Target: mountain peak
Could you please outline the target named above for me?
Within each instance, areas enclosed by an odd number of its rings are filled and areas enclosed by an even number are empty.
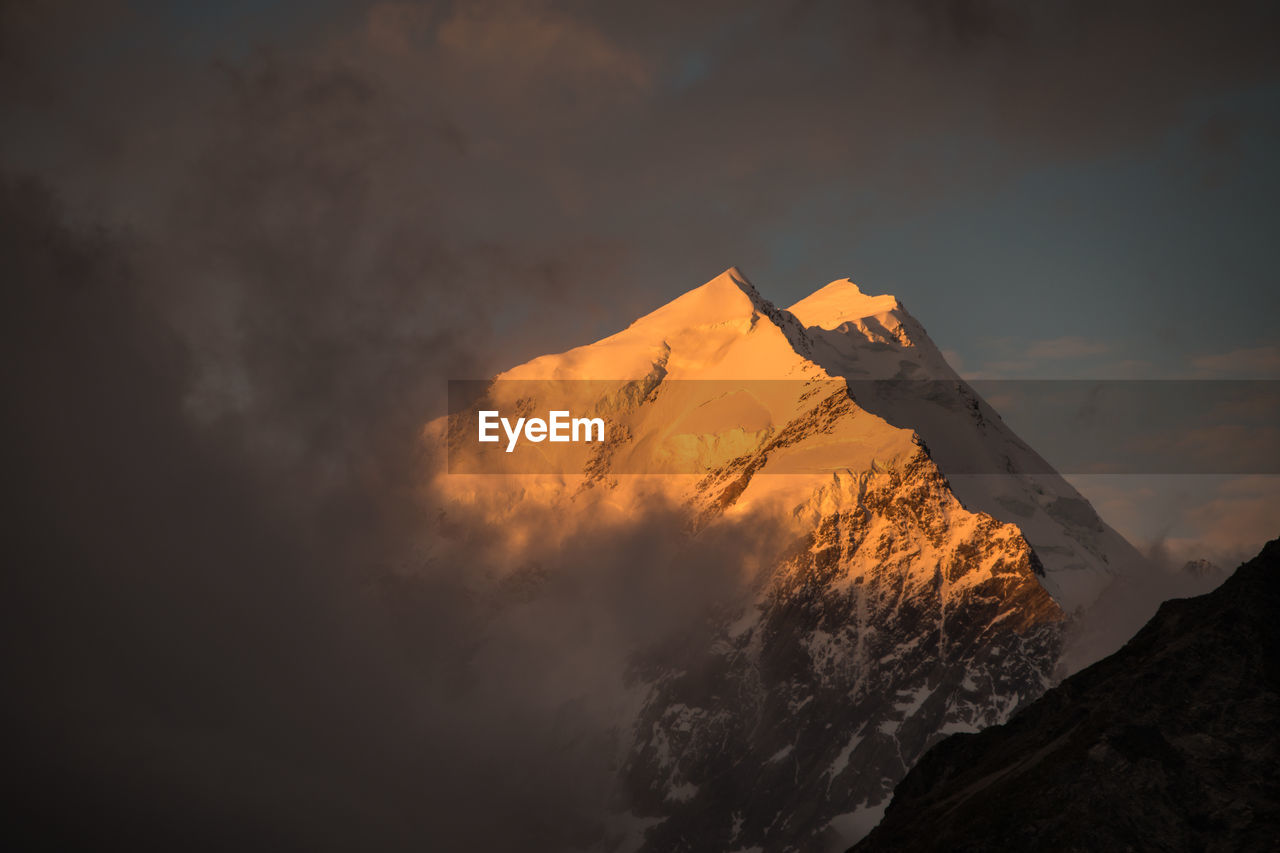
[[[655,311],[638,320],[637,324],[658,321],[669,323],[676,318],[684,318],[688,324],[711,324],[743,318],[748,318],[754,314],[774,315],[778,310],[757,291],[743,272],[737,266],[731,266],[708,282],[683,294]]]
[[[735,379],[783,378],[822,370],[806,360],[810,349],[802,327],[789,313],[779,309],[761,295],[738,267],[734,266],[639,319],[620,332],[595,343],[555,355],[544,356],[501,374],[500,379],[568,378],[642,378],[659,369],[670,378]]]
[[[790,307],[789,311],[797,317],[804,326],[833,330],[847,323],[892,312],[902,312],[901,303],[892,295],[870,295],[865,293],[849,277],[833,281]]]
[[[761,295],[742,270],[735,265],[728,268],[700,288],[696,288],[694,292],[698,290],[709,289],[713,291],[727,291],[731,293],[735,289],[745,296],[752,304],[754,308],[766,308],[774,311],[772,304]]]
[[[856,283],[850,278],[847,277],[838,279],[832,281],[813,293],[815,295],[829,291],[837,293],[841,293],[870,296],[870,294],[864,294]]]

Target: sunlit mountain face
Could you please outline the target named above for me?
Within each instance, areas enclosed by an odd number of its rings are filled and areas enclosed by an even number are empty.
[[[853,843],[879,819],[895,785],[923,752],[946,735],[998,724],[1055,682],[1071,615],[1088,607],[1120,573],[1138,569],[1139,555],[950,368],[921,326],[893,296],[869,296],[848,280],[835,281],[786,310],[771,305],[735,267],[597,343],[537,359],[457,390],[458,407],[424,431],[427,442],[449,444],[448,470],[438,481],[444,524],[451,516],[487,526],[492,539],[488,593],[499,600],[493,619],[505,620],[556,585],[556,554],[565,542],[612,520],[644,518],[660,505],[667,513],[658,533],[691,554],[709,542],[751,542],[721,551],[736,563],[730,590],[628,652],[608,746],[616,756],[616,786],[604,835],[619,850],[810,850]],[[603,440],[573,440],[563,421],[559,443],[538,434],[481,442],[480,414],[533,418],[553,411],[601,420]],[[991,470],[954,487],[945,466],[945,459],[990,461]]]

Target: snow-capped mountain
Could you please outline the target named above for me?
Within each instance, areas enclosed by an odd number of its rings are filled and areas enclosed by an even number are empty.
[[[596,445],[533,445],[497,460],[472,445],[474,408],[428,427],[453,447],[445,491],[459,504],[482,506],[498,532],[524,522],[532,505],[564,518],[608,512],[624,516],[655,493],[684,507],[691,538],[711,527],[764,516],[780,523],[783,543],[753,580],[749,605],[717,615],[703,641],[637,652],[633,678],[638,705],[619,722],[623,804],[641,830],[612,839],[618,848],[653,850],[841,850],[874,826],[895,784],[927,748],[948,734],[997,724],[1053,683],[1068,614],[1092,601],[1136,553],[954,373],[916,320],[892,296],[867,296],[848,280],[834,282],[784,311],[768,303],[735,267],[600,342],[536,359],[499,375],[486,389],[487,406],[524,413],[556,405],[607,419],[609,440]]]

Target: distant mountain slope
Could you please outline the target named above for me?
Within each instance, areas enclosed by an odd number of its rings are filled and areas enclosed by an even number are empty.
[[[925,755],[898,786],[884,820],[854,851],[1146,850],[1280,851],[1280,541],[1274,540],[1211,594],[1166,602],[1155,616],[1122,650],[1069,678],[1001,726],[949,738]]]

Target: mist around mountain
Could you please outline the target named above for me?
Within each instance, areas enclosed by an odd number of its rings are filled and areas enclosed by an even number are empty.
[[[1208,595],[1169,601],[1121,650],[1064,681],[1002,725],[946,739],[928,752],[898,786],[882,823],[852,851],[999,851],[1013,849],[1271,851],[1280,847],[1280,755],[1276,726],[1280,721],[1280,542],[1277,538]]]

